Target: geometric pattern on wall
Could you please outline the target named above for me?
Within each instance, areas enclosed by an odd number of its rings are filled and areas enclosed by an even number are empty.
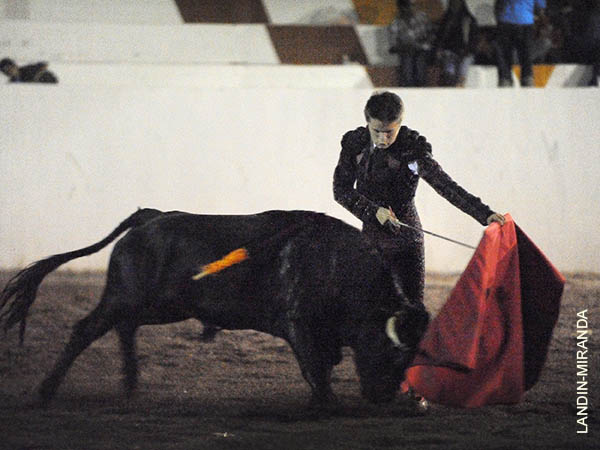
[[[395,57],[389,55],[385,33],[374,29],[362,28],[360,34],[357,27],[373,26],[381,29],[392,21],[397,13],[396,0],[333,0],[326,2],[315,0],[290,1],[276,0],[174,0],[184,21],[188,23],[218,23],[231,24],[252,23],[263,24],[267,26],[271,42],[282,64],[299,65],[327,65],[351,62],[365,66],[374,86],[396,86]],[[415,6],[428,14],[433,21],[439,19],[443,13],[442,0],[416,0]],[[279,17],[284,23],[276,23]]]
[[[555,68],[554,65],[537,64],[533,66],[534,87],[545,87],[547,84]],[[521,65],[513,65],[512,69],[518,79],[520,79],[521,69]]]
[[[181,15],[185,23],[268,23],[268,18],[265,9],[261,0],[175,0]]]
[[[374,87],[393,87],[398,86],[398,76],[396,67],[384,66],[367,66],[367,72],[372,83]]]
[[[365,69],[374,87],[396,86],[396,58],[390,54],[385,29],[396,13],[396,0],[225,0],[162,0],[160,9],[152,8],[153,1],[141,2],[114,0],[101,1],[84,16],[58,7],[61,0],[28,1],[12,0],[0,12],[0,48],[17,59],[41,58],[58,62],[76,61],[81,64],[91,63],[143,61],[149,63],[236,64],[334,65],[352,63]],[[590,76],[588,66],[572,67],[535,65],[534,80],[536,86],[582,86]],[[415,7],[426,12],[433,21],[440,19],[446,0],[415,0]],[[489,14],[489,4],[494,0],[467,0],[473,11]],[[481,84],[474,78],[475,86],[489,86],[496,83],[487,73],[492,67],[474,66],[483,76]],[[101,40],[119,51],[99,54],[96,45],[88,45]],[[72,30],[81,31],[85,26],[88,39],[69,39]],[[43,26],[52,27],[50,35],[38,33]],[[514,67],[515,75],[519,76],[519,67]],[[123,45],[115,46],[121,40]]]
[[[353,0],[354,6],[359,18],[361,24],[386,25],[390,23],[395,18],[397,11],[396,0]],[[444,12],[444,5],[441,0],[415,0],[415,8],[425,12],[431,20],[438,21],[442,16]]]
[[[268,27],[272,42],[282,64],[343,64],[345,57],[348,61],[352,61],[367,66],[367,58],[353,26],[283,26],[272,25]]]
[[[294,9],[299,17],[305,20],[297,25],[323,24],[323,20],[327,20],[331,24],[346,24],[354,17],[358,18],[355,23],[375,25],[387,25],[394,19],[397,9],[395,0],[338,0],[334,2],[327,2],[303,0],[237,0],[174,0],[185,23],[268,23],[278,25],[269,17],[278,17],[278,12],[283,8]],[[444,7],[441,0],[415,0],[415,7],[427,13],[431,20],[437,21],[443,15]],[[345,5],[353,9],[355,14],[344,11]],[[269,8],[273,9],[273,14],[269,15]],[[306,19],[315,23],[305,23]],[[330,16],[337,12],[338,17]]]
[[[390,23],[394,18],[396,14],[396,0],[353,0],[354,6],[358,15],[361,24],[386,25]]]

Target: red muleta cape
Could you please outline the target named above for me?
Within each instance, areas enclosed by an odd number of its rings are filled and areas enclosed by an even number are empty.
[[[403,389],[411,388],[431,402],[460,407],[476,407],[492,404],[516,403],[537,381],[546,358],[548,347],[558,315],[565,279],[514,222],[510,215],[506,215],[507,221],[504,226],[493,224],[487,228],[473,256],[445,304],[428,328],[419,346],[419,353],[407,371]]]

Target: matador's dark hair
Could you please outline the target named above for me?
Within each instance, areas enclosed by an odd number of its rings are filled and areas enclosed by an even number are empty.
[[[368,100],[364,109],[365,117],[367,121],[372,118],[388,123],[396,120],[404,113],[404,106],[403,102],[399,96],[389,91],[375,92]]]

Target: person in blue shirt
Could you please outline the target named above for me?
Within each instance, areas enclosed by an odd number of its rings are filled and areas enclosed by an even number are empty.
[[[533,86],[533,73],[532,46],[534,38],[534,26],[536,13],[542,13],[546,6],[546,0],[495,0],[495,11],[497,23],[497,38],[496,42],[498,77],[498,86],[503,87],[513,86],[511,68],[513,60],[513,50],[516,50],[521,69],[521,76],[520,80],[521,86]]]

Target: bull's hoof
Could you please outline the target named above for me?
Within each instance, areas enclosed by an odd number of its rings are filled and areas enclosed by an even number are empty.
[[[35,410],[36,409],[46,409],[49,407],[50,401],[46,399],[42,399],[38,397],[36,397],[26,403],[27,407]]]
[[[415,392],[410,388],[403,396],[405,401],[411,408],[414,411],[418,414],[427,414],[430,408],[430,403],[422,396]]]
[[[317,395],[313,393],[310,400],[308,405],[309,409],[317,411],[324,411],[331,410],[337,408],[340,404],[338,399],[332,391],[328,393],[323,395]]]
[[[49,380],[45,380],[40,386],[37,391],[37,397],[33,404],[37,407],[42,408],[46,408],[54,397],[57,388],[56,384]]]
[[[31,399],[32,400],[27,403],[27,406],[33,409],[47,409],[49,406],[53,397],[53,396],[42,395],[38,392],[36,396]]]
[[[126,386],[124,390],[125,396],[125,398],[128,402],[134,400],[137,395],[137,385],[136,385],[132,387],[130,386]]]
[[[220,331],[220,328],[215,326],[209,325],[205,325],[202,333],[200,336],[200,341],[205,343],[209,343],[214,342],[216,334]]]
[[[429,403],[425,398],[421,397],[418,401],[417,399],[416,407],[417,411],[424,414],[428,412],[430,408],[430,404]]]

